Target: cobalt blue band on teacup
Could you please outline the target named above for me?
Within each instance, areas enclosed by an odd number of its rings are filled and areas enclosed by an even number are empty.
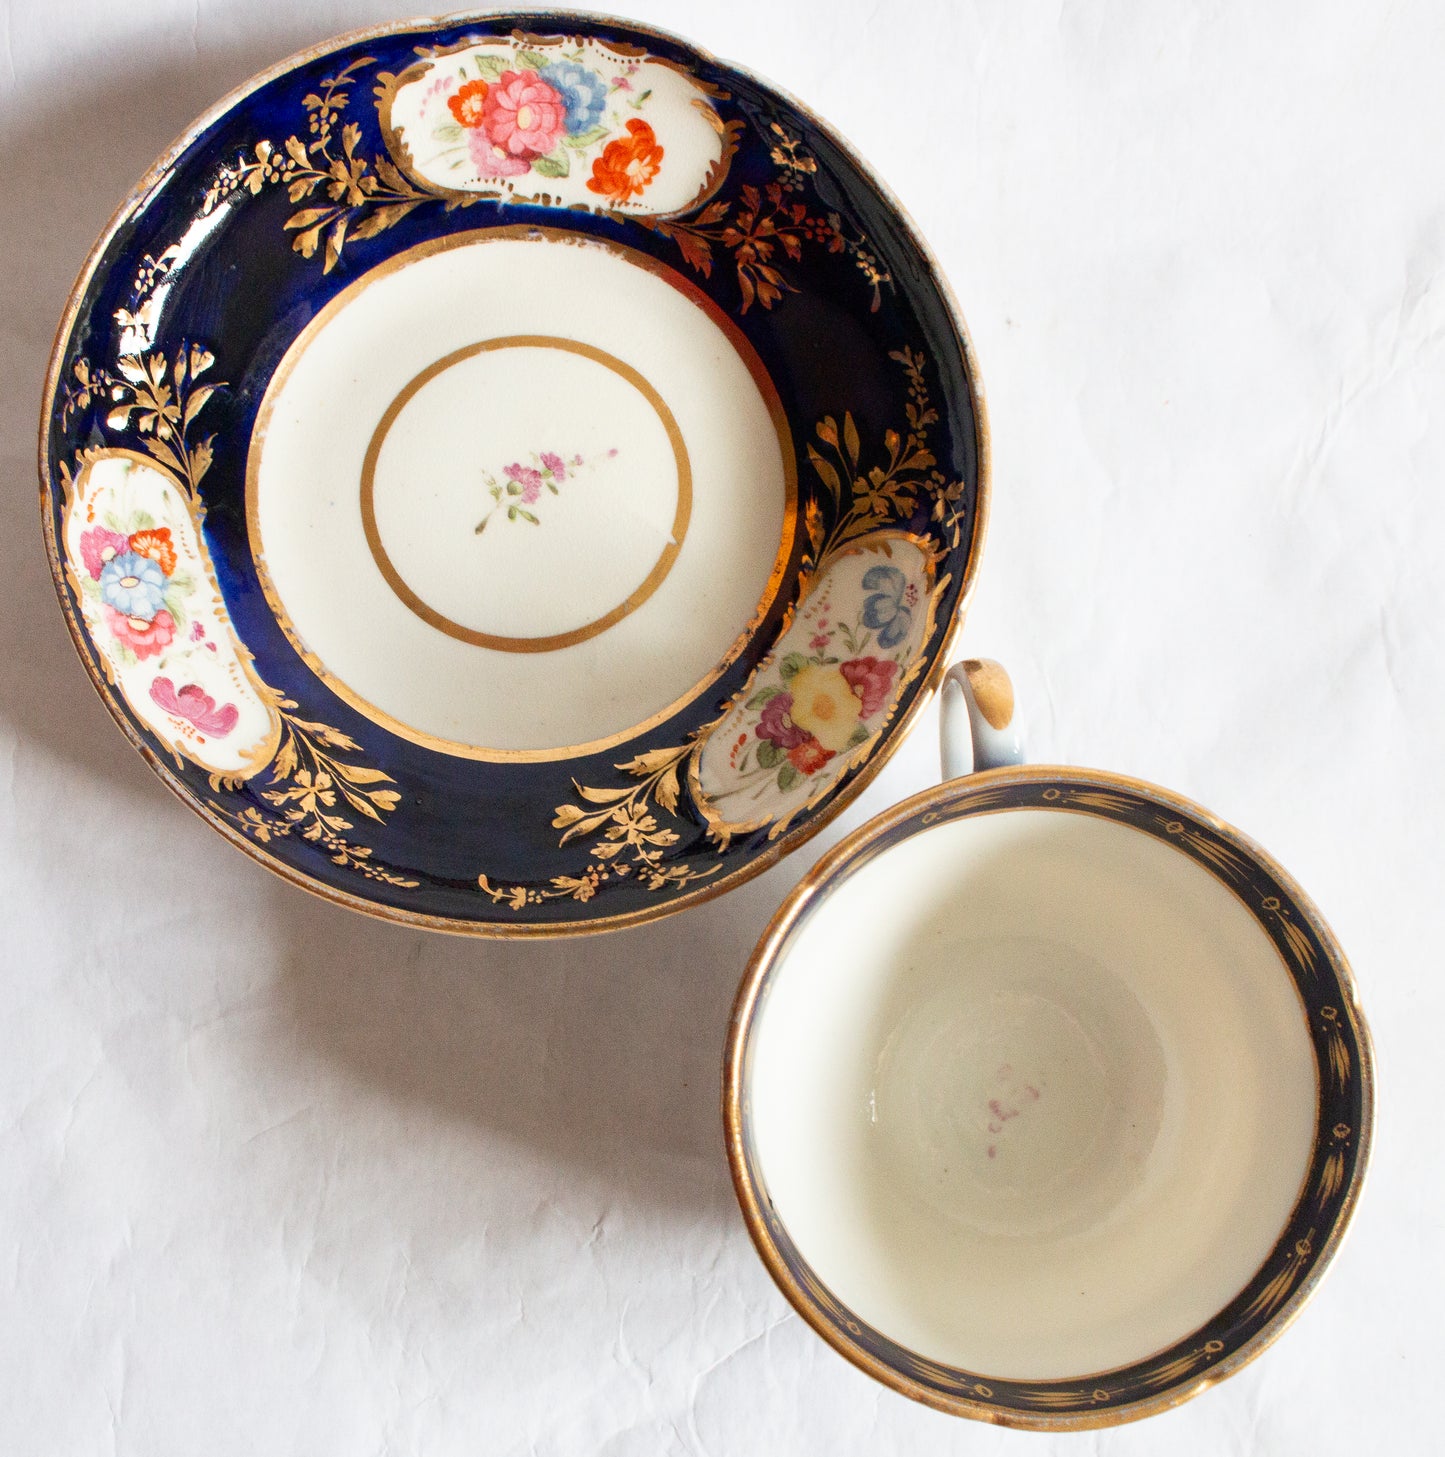
[[[737,993],[724,1062],[723,1111],[731,1174],[749,1232],[770,1275],[803,1318],[845,1358],[893,1389],[940,1410],[1009,1426],[1046,1430],[1094,1428],[1133,1420],[1173,1407],[1240,1368],[1273,1341],[1298,1314],[1337,1252],[1358,1201],[1369,1155],[1374,1105],[1372,1049],[1346,958],[1314,905],[1288,874],[1254,842],[1181,796],[1125,776],[1060,766],[1020,767],[1021,747],[1007,675],[995,664],[974,660],[949,670],[942,706],[944,784],[916,795],[848,835],[797,885],[759,942]],[[1305,1071],[1287,1090],[1304,1109],[1298,1186],[1291,1180],[1257,1259],[1218,1302],[1160,1344],[1125,1361],[1037,1379],[953,1362],[894,1335],[859,1306],[879,1303],[878,1286],[838,1261],[837,1249],[863,1247],[847,1204],[826,1205],[837,1185],[826,1159],[812,1185],[767,1148],[788,1147],[771,1128],[805,1126],[796,1110],[812,1098],[809,1083],[842,1016],[830,1003],[857,1000],[849,967],[811,967],[818,947],[849,941],[848,926],[886,917],[877,890],[891,851],[911,855],[916,866],[940,835],[969,833],[989,821],[998,826],[1058,826],[1133,845],[1175,879],[1199,883],[1257,939],[1270,995],[1285,1002]],[[1027,1095],[1039,1090],[1016,1080],[1014,1106],[992,1102],[997,1117],[979,1137],[1002,1142],[1025,1122]],[[1158,1227],[1152,1258],[1168,1261],[1170,1242],[1188,1245],[1188,1221]],[[875,1212],[880,1230],[891,1217],[892,1185],[857,1202]],[[791,1042],[787,1030],[763,1037],[770,1007],[781,1005],[784,1030],[803,1016],[810,1021]],[[1227,1045],[1211,1064],[1228,1095],[1235,1075]],[[965,1204],[974,1191],[940,1172],[940,1187]],[[1074,1292],[1058,1291],[1059,1320],[1069,1319]],[[811,1002],[784,991],[792,980],[817,992]],[[982,770],[962,778],[970,740]],[[984,906],[969,900],[955,919],[963,925]],[[1207,1218],[1211,1187],[1205,1178],[1200,1207]],[[816,1250],[834,1262],[827,1272],[815,1267]],[[876,1136],[871,1127],[855,1136],[860,1149]],[[845,1228],[830,1245],[829,1218]],[[1005,1250],[1009,1232],[989,1234]],[[858,1102],[860,1082],[841,1100]]]

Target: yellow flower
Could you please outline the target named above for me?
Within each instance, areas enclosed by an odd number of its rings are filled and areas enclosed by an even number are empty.
[[[789,713],[794,724],[814,736],[823,747],[834,752],[840,752],[847,747],[853,732],[860,720],[861,703],[839,668],[809,664],[798,671],[788,684],[793,700]]]

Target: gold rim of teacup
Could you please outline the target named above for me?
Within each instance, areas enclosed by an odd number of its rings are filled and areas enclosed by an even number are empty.
[[[1144,781],[1112,772],[1051,764],[989,769],[925,789],[854,830],[814,865],[777,910],[752,954],[733,1004],[723,1062],[722,1114],[732,1183],[751,1239],[768,1273],[799,1315],[845,1359],[895,1391],[941,1411],[1007,1427],[1045,1431],[1083,1430],[1129,1423],[1176,1407],[1238,1371],[1271,1345],[1295,1320],[1335,1259],[1352,1222],[1367,1172],[1374,1125],[1374,1064],[1372,1044],[1347,958],[1315,905],[1295,879],[1252,839],[1185,796]],[[838,873],[915,816],[943,807],[966,813],[969,798],[990,799],[989,791],[1019,785],[1062,782],[1120,791],[1202,822],[1276,881],[1307,920],[1340,985],[1342,1009],[1358,1046],[1361,1116],[1351,1183],[1307,1275],[1257,1332],[1203,1371],[1192,1370],[1154,1394],[1100,1409],[1030,1411],[942,1391],[917,1381],[868,1350],[828,1316],[812,1293],[790,1270],[775,1239],[745,1152],[745,1058],[762,990],[798,924],[832,887]],[[1034,1386],[1079,1385],[1143,1365],[1194,1342],[1199,1332],[1188,1332],[1150,1355],[1122,1366]],[[1042,809],[1104,818],[1096,808],[1057,800],[1032,806],[982,805],[972,813],[977,816]],[[972,1383],[1017,1383],[1016,1379],[958,1372]],[[1304,1184],[1280,1230],[1291,1226],[1307,1190]],[[1305,1179],[1318,1153],[1321,1135],[1318,1115]],[[1223,877],[1217,877],[1259,921],[1254,907]],[[1284,974],[1293,976],[1278,947]],[[1259,1267],[1244,1288],[1248,1289],[1265,1267]],[[1140,827],[1111,819],[1145,835]],[[1317,1078],[1317,1103],[1324,1096]]]

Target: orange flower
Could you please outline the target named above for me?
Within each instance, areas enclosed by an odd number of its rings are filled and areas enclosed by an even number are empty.
[[[466,128],[476,128],[482,124],[483,107],[489,88],[484,80],[473,80],[463,85],[456,94],[448,98],[448,106],[457,123]]]
[[[593,176],[586,184],[588,189],[616,201],[626,201],[640,194],[658,174],[664,153],[650,124],[635,117],[625,124],[630,137],[610,141],[593,165]]]
[[[136,554],[153,559],[160,567],[162,572],[168,577],[174,572],[177,561],[176,551],[172,543],[171,534],[168,528],[152,528],[133,533],[129,539],[129,549]]]

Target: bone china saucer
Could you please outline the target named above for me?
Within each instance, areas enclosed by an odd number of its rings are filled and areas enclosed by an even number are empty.
[[[988,435],[966,332],[922,242],[837,135],[771,87],[664,34],[618,20],[541,12],[412,22],[342,37],[261,74],[199,121],[146,176],[90,254],[62,322],[46,387],[40,466],[46,546],[77,650],[115,718],[166,784],[233,842],[286,878],[339,903],[417,925],[492,935],[573,933],[646,921],[722,892],[798,845],[857,794],[890,753],[940,676],[976,571],[986,506]]]

